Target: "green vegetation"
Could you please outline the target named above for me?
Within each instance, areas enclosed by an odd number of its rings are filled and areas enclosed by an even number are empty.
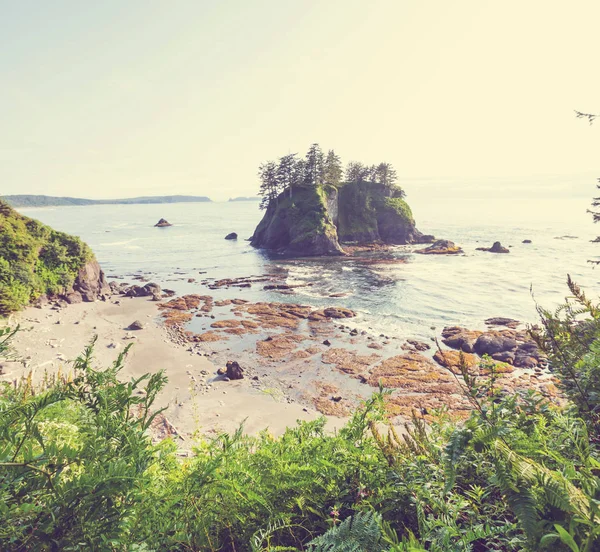
[[[535,394],[504,394],[497,386],[492,364],[489,377],[470,377],[465,365],[460,382],[473,407],[471,417],[459,424],[440,411],[429,426],[416,416],[403,436],[386,423],[386,392],[379,392],[336,434],[326,434],[323,420],[299,423],[277,439],[265,432],[257,437],[244,436],[243,431],[198,441],[191,456],[181,459],[172,440],[152,444],[147,430],[160,414],[151,408],[165,380],[163,373],[123,382],[118,379],[127,351],[106,371],[93,368],[91,346],[75,363],[73,377],[59,376],[36,391],[28,378],[16,385],[4,384],[0,392],[0,541],[6,550],[68,550],[293,551],[332,552],[369,550],[395,552],[529,551],[596,552],[600,549],[600,429],[597,416],[600,409],[599,379],[600,311],[578,291],[572,311],[542,316],[546,331],[537,337],[544,346],[569,402],[560,408]],[[570,358],[562,347],[580,338],[581,315],[586,319],[586,341],[578,341],[578,354]],[[5,329],[0,336],[0,357],[5,355],[11,333]],[[577,310],[578,321],[569,317]]]
[[[398,215],[408,224],[414,225],[414,219],[410,207],[402,197],[389,197],[385,199],[385,207],[391,208],[394,212]]]
[[[118,199],[96,200],[68,197],[60,197],[40,195],[9,195],[0,197],[0,199],[15,207],[25,208],[30,207],[63,206],[78,206],[97,205],[120,204],[155,204],[172,203],[195,202],[208,202],[212,201],[208,197],[200,196],[184,196],[180,195],[170,196],[157,196],[141,197]]]
[[[273,161],[266,162],[259,167],[260,189],[259,193],[262,198],[261,209],[265,209],[275,201],[283,194],[293,195],[295,190],[302,188],[311,188],[324,189],[328,191],[342,187],[347,183],[361,184],[365,183],[380,184],[394,191],[400,198],[404,195],[401,189],[396,187],[397,173],[391,164],[383,162],[376,165],[366,165],[356,162],[350,162],[346,169],[346,181],[343,180],[344,171],[341,159],[332,149],[325,155],[317,143],[311,145],[305,157],[299,159],[295,153],[282,156],[277,162]]]
[[[73,284],[78,272],[93,256],[91,250],[78,238],[54,230],[32,219],[20,215],[0,200],[0,315],[4,316],[27,305],[34,299],[43,294],[59,294],[70,288]]]

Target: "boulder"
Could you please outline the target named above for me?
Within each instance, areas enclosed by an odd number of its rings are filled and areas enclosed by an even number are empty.
[[[528,239],[526,239],[521,242],[524,244],[531,244],[532,242],[532,240]]]
[[[135,285],[131,286],[125,290],[124,295],[127,297],[142,297],[147,295],[147,293],[145,289],[141,286]]]
[[[65,301],[69,304],[75,304],[80,303],[84,300],[80,292],[73,291],[68,293],[64,296]]]
[[[234,232],[233,232],[229,234],[225,237],[225,240],[237,240],[238,238],[238,234]]]
[[[412,339],[408,339],[407,342],[412,348],[418,351],[423,351],[428,350],[430,349],[430,345],[426,343],[416,340]]]
[[[476,250],[481,251],[483,251],[495,253],[508,253],[510,252],[508,248],[502,246],[500,242],[496,241],[490,248],[476,248]]]
[[[442,342],[452,348],[460,350],[467,353],[474,353],[474,346],[479,337],[480,337],[483,332],[468,330],[465,328],[453,326],[451,327],[445,327],[442,332]]]
[[[458,254],[463,253],[463,250],[453,242],[449,240],[437,240],[430,246],[426,248],[414,251],[416,253],[430,255],[443,255]]]
[[[486,325],[495,326],[505,326],[512,329],[516,329],[520,325],[519,321],[514,319],[502,317],[495,317],[484,320]]]
[[[161,298],[161,290],[162,292],[160,285],[157,284],[153,282],[150,282],[143,286],[144,291],[146,296],[153,296],[157,295]]]
[[[243,370],[237,361],[230,361],[226,363],[226,373],[227,377],[231,380],[236,380],[243,379]]]
[[[349,309],[342,307],[328,307],[323,310],[324,317],[337,319],[346,318],[351,318],[356,316],[355,312]]]
[[[480,335],[474,345],[474,352],[481,356],[486,354],[491,356],[496,353],[500,353],[510,351],[517,348],[517,341],[513,338],[507,335],[500,333],[491,332]]]
[[[89,261],[80,269],[73,285],[73,291],[80,293],[83,301],[92,302],[98,299],[102,295],[110,295],[111,289],[106,280],[104,273],[96,260]]]
[[[173,225],[170,223],[165,219],[161,218],[154,226],[157,227],[168,227]]]
[[[495,353],[491,355],[491,358],[498,361],[503,362],[510,364],[514,364],[515,358],[515,353],[512,351],[502,351],[504,352]]]
[[[137,320],[133,322],[125,329],[130,330],[140,330],[144,329],[144,327],[142,323],[138,320]]]

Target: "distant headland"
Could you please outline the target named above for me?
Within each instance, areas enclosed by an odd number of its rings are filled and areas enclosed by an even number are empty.
[[[8,203],[13,207],[35,207],[58,206],[82,206],[112,204],[155,204],[178,203],[211,202],[210,198],[203,196],[171,195],[167,196],[147,196],[130,198],[114,199],[106,199],[98,200],[68,197],[60,197],[41,195],[7,195],[0,198]]]

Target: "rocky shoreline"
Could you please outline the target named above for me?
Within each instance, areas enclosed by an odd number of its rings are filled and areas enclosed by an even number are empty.
[[[287,283],[285,271],[273,271],[263,274],[216,280],[207,278],[195,283],[210,291],[229,291],[228,298],[216,298],[209,293],[174,296],[170,290],[165,295],[157,284],[149,283],[142,286],[111,282],[111,288],[122,297],[146,296],[156,303],[158,315],[171,341],[191,354],[208,358],[215,366],[215,377],[224,382],[230,381],[225,366],[236,362],[241,369],[240,373],[253,389],[271,393],[280,401],[311,407],[328,416],[345,417],[363,400],[369,397],[380,384],[392,392],[387,401],[390,416],[400,423],[410,417],[414,410],[428,416],[434,409],[447,408],[451,414],[461,417],[468,415],[470,406],[461,389],[461,371],[466,368],[471,375],[487,376],[494,370],[499,388],[508,393],[533,389],[556,401],[560,401],[560,394],[537,346],[519,321],[499,317],[486,320],[487,330],[471,330],[457,326],[444,327],[429,343],[413,339],[402,340],[362,328],[360,315],[339,305],[319,308],[303,304],[242,299],[239,294],[253,286],[287,295],[301,284]],[[209,392],[209,382],[197,387],[201,396]],[[489,355],[490,361],[480,367],[483,355]]]
[[[508,394],[533,388],[556,402],[562,400],[544,357],[520,321],[500,317],[486,319],[486,330],[473,330],[458,326],[447,326],[431,335],[428,342],[421,339],[403,339],[377,332],[366,325],[359,314],[342,306],[344,292],[330,293],[329,297],[337,303],[319,307],[285,301],[286,296],[295,294],[299,288],[311,289],[312,282],[288,281],[288,271],[272,265],[265,273],[232,278],[211,279],[201,270],[202,279],[190,278],[187,272],[174,273],[178,279],[203,290],[199,293],[178,294],[149,280],[149,274],[128,275],[137,283],[126,283],[124,277],[111,274],[109,284],[100,272],[92,281],[101,281],[103,293],[96,296],[111,306],[126,308],[129,301],[141,298],[152,305],[152,317],[158,320],[168,341],[192,357],[211,361],[189,382],[199,400],[208,399],[214,392],[215,382],[226,387],[241,379],[246,390],[271,396],[275,402],[300,406],[304,412],[315,411],[330,417],[345,418],[381,385],[392,393],[386,399],[390,417],[401,424],[416,412],[428,417],[434,409],[446,408],[453,416],[465,417],[471,408],[462,388],[462,370],[484,378],[495,371],[498,387]],[[403,258],[391,256],[385,246],[357,246],[351,253],[354,261],[374,264],[404,262]],[[282,301],[258,301],[244,298],[244,292],[257,288],[262,291],[282,295]],[[58,310],[81,301],[64,297],[51,299],[46,306]],[[128,322],[126,340],[145,327],[145,323],[135,319]],[[452,248],[454,244],[438,243],[435,247]],[[237,366],[234,378],[226,366]],[[480,363],[485,354],[491,359],[487,364]]]

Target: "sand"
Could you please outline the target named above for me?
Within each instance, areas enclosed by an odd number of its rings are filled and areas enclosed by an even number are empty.
[[[283,433],[286,427],[295,424],[297,420],[312,420],[322,415],[314,409],[298,403],[291,403],[274,393],[254,388],[250,379],[226,381],[216,375],[218,367],[204,356],[193,353],[169,340],[167,330],[159,323],[156,303],[144,298],[114,298],[109,301],[77,304],[54,310],[49,305],[41,309],[32,307],[10,317],[7,324],[13,327],[19,323],[21,330],[12,342],[20,361],[14,362],[2,361],[3,373],[0,379],[12,381],[32,372],[34,381],[42,381],[45,372],[54,373],[60,369],[64,373],[70,371],[70,362],[82,352],[94,335],[98,336],[94,351],[94,360],[97,367],[108,367],[129,343],[133,343],[120,376],[123,380],[163,369],[169,380],[156,403],[158,407],[166,407],[165,416],[180,435],[179,443],[182,448],[192,445],[196,435],[209,436],[236,430],[243,422],[245,433],[255,434],[267,428],[275,436]],[[142,322],[144,329],[128,332],[127,327],[136,320]],[[344,419],[328,418],[328,427],[332,429],[343,424]]]

